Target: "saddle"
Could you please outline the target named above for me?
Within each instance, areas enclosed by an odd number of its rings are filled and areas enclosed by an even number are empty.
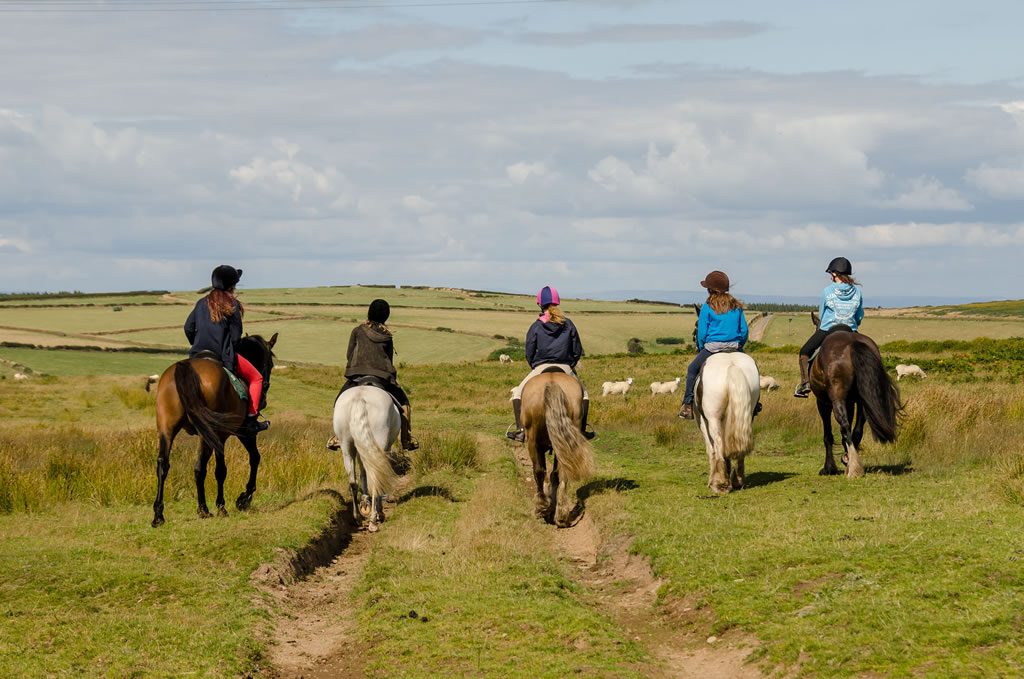
[[[208,350],[204,350],[197,353],[193,358],[211,361],[221,365],[229,381],[241,400],[248,401],[249,397],[248,385],[245,381],[225,366],[221,360],[219,355],[214,352]]]
[[[389,382],[382,378],[371,375],[365,375],[347,379],[346,385],[375,387],[384,391],[390,396],[393,402],[400,412],[402,411],[402,405],[389,390]]]

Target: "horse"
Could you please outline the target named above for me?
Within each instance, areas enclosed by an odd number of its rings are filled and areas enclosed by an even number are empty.
[[[695,417],[705,441],[709,464],[708,486],[714,494],[722,494],[741,489],[745,482],[744,457],[753,450],[754,440],[752,421],[760,393],[760,378],[756,362],[748,355],[738,351],[715,353],[707,359],[695,387],[694,402]]]
[[[832,425],[833,416],[839,425],[845,453],[842,460],[847,467],[846,474],[847,478],[859,478],[865,474],[859,454],[865,423],[869,424],[873,437],[880,443],[893,443],[897,436],[897,419],[903,408],[898,389],[884,368],[878,346],[870,337],[856,332],[837,330],[826,336],[811,367],[810,382],[824,430],[825,461],[819,475],[837,475],[842,473],[835,464],[832,451],[834,444]],[[815,312],[811,312],[812,321],[817,328],[819,320]]]
[[[194,468],[198,505],[198,515],[202,518],[211,517],[205,494],[206,471],[211,454],[216,457],[215,476],[218,486],[216,504],[219,516],[227,516],[223,488],[227,472],[223,446],[229,436],[235,435],[249,453],[250,473],[245,490],[235,499],[238,510],[249,509],[256,486],[256,479],[260,458],[255,433],[239,430],[247,411],[247,405],[232,387],[221,362],[197,357],[176,362],[162,373],[156,386],[156,421],[159,440],[159,449],[156,468],[157,488],[152,526],[157,527],[164,523],[164,484],[170,468],[170,453],[176,434],[183,429],[191,435],[199,435],[201,439],[197,461]],[[236,348],[237,353],[250,361],[262,373],[264,384],[260,407],[264,407],[273,367],[273,349],[278,337],[276,332],[269,341],[257,335],[242,337]]]
[[[394,399],[383,389],[372,386],[356,386],[342,392],[334,403],[333,428],[339,442],[352,493],[352,516],[357,525],[361,523],[363,516],[368,516],[367,531],[376,532],[384,520],[383,497],[396,487],[398,477],[387,456],[400,434],[400,414]]]
[[[594,464],[593,451],[580,430],[583,388],[576,378],[559,370],[555,372],[543,373],[529,380],[522,391],[522,422],[525,429],[525,442],[530,456],[536,488],[534,503],[536,515],[560,527],[569,527],[575,506],[569,506],[567,484],[583,482],[593,475]],[[546,455],[549,451],[554,454],[550,474],[546,471]]]

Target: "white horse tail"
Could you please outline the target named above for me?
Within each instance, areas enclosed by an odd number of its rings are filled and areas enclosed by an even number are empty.
[[[545,386],[544,399],[545,416],[547,432],[552,444],[560,473],[564,475],[566,481],[579,483],[586,480],[594,474],[594,463],[593,452],[589,444],[580,431],[578,425],[569,417],[567,397],[563,390],[556,384],[550,383]]]
[[[367,490],[371,496],[385,495],[395,488],[398,478],[391,466],[385,451],[376,440],[369,419],[368,407],[364,398],[360,396],[353,401],[350,417],[350,432],[361,464],[366,472]]]
[[[722,454],[724,458],[742,457],[752,450],[754,442],[752,420],[753,404],[750,388],[743,370],[738,365],[728,365],[726,372],[726,383],[727,399],[722,436],[723,446]]]

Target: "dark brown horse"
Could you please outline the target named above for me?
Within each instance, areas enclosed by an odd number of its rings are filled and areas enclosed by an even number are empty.
[[[561,527],[571,526],[575,503],[569,504],[567,484],[585,482],[593,473],[594,461],[591,447],[580,431],[583,389],[576,378],[558,370],[557,372],[543,373],[529,380],[522,391],[522,418],[536,486],[535,511],[538,516]],[[549,450],[554,455],[550,473],[546,470],[546,454]]]
[[[838,330],[827,334],[811,367],[810,382],[824,429],[825,460],[820,475],[836,475],[841,473],[834,460],[832,451],[834,444],[832,425],[833,415],[840,428],[843,446],[846,452],[842,460],[847,466],[846,474],[848,478],[862,477],[864,472],[858,449],[862,440],[865,423],[869,424],[874,438],[881,443],[895,442],[897,434],[897,416],[902,410],[899,392],[884,368],[878,346],[870,337],[856,332]],[[812,321],[818,326],[818,316],[812,312]]]
[[[164,371],[159,380],[156,393],[156,414],[159,445],[157,464],[157,493],[154,505],[153,528],[164,524],[164,485],[170,466],[170,452],[175,436],[181,430],[201,438],[198,456],[194,469],[199,516],[205,518],[212,516],[206,504],[205,489],[206,471],[211,454],[216,458],[215,475],[218,488],[216,502],[218,514],[227,516],[223,491],[227,471],[224,453],[225,442],[232,434],[239,439],[249,454],[250,474],[246,489],[236,500],[236,506],[240,511],[249,508],[256,485],[256,478],[260,459],[255,432],[239,430],[247,411],[247,403],[239,397],[229,380],[220,361],[200,358],[193,358],[177,362]],[[268,342],[259,336],[245,336],[236,347],[237,353],[250,361],[263,374],[264,386],[260,407],[264,405],[273,366],[273,347],[277,339],[276,332]]]

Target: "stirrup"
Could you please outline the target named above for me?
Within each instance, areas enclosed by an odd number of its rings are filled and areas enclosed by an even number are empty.
[[[756,417],[763,409],[763,404],[759,401],[758,401],[755,406],[752,415],[752,417]]]
[[[508,427],[506,431],[506,437],[514,441],[519,442],[525,442],[525,432],[522,428],[515,429],[513,428],[517,425],[513,424]]]
[[[684,419],[695,419],[692,406],[691,404],[683,404],[680,409],[677,417]]]
[[[801,398],[808,398],[811,392],[810,385],[806,383],[801,383],[797,388],[793,395],[794,397]]]
[[[340,442],[336,435],[332,435],[328,440],[325,445],[326,448],[330,450],[336,451],[341,449]]]
[[[581,431],[583,437],[587,440],[593,440],[597,435],[595,431],[590,429]]]

